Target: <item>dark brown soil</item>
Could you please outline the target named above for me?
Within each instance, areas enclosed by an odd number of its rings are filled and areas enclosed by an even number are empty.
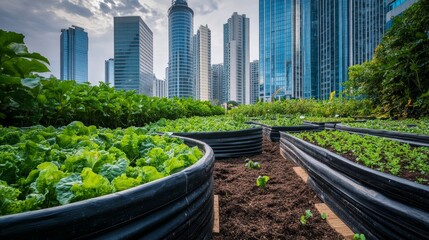
[[[245,164],[246,157],[221,160],[216,160],[214,174],[215,184],[214,188],[215,194],[219,195],[220,219],[220,233],[213,236],[213,240],[228,239],[334,239],[344,239],[321,218],[321,214],[315,209],[314,204],[321,202],[309,186],[302,181],[291,168],[296,166],[289,160],[285,160],[279,153],[279,143],[274,143],[264,140],[263,153],[249,158],[254,161],[258,161],[261,165],[261,169],[255,170],[246,169]],[[265,190],[256,186],[256,180],[259,175],[266,175],[270,177]],[[306,225],[300,224],[300,217],[309,208],[314,216],[309,219]]]

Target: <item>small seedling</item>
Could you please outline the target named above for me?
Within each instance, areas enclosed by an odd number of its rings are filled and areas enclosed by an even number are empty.
[[[364,234],[355,233],[353,237],[353,240],[366,240],[366,238]]]
[[[248,159],[246,159],[246,165],[245,163],[246,168],[251,169],[260,169],[261,167],[260,163],[258,162],[253,162],[252,160]]]
[[[266,184],[269,180],[270,178],[267,176],[259,176],[256,181],[256,186],[257,186],[261,188],[265,188]]]
[[[324,212],[323,214],[322,212],[321,217],[323,220],[326,220],[327,216]]]
[[[306,224],[308,219],[312,217],[313,217],[313,215],[311,211],[312,210],[307,209],[304,214],[304,215],[301,216],[300,219],[301,224],[305,225]]]

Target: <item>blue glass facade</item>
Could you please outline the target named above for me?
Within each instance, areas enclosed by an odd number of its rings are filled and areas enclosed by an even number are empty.
[[[111,85],[109,86],[114,86],[114,60],[115,59],[111,58],[107,60],[105,60],[105,83]]]
[[[60,80],[74,80],[79,83],[83,83],[88,82],[88,34],[84,30],[84,29],[73,25],[70,29],[62,29],[60,39]]]
[[[319,23],[318,2],[310,0],[301,0],[296,2],[294,31],[295,35],[294,37],[295,41],[294,46],[294,59],[293,63],[294,67],[294,80],[295,84],[294,95],[295,98],[312,98],[319,99]]]
[[[259,0],[260,30],[260,77],[263,82],[263,96],[265,101],[281,98],[305,98],[328,99],[331,92],[335,91],[337,96],[342,92],[342,83],[348,79],[348,66],[356,64],[360,64],[372,58],[374,50],[379,43],[384,33],[384,0],[320,0],[316,1],[308,0]]]
[[[213,64],[211,70],[212,90],[212,102],[216,104],[219,104],[223,102],[223,95],[224,75],[224,69],[223,64]]]
[[[133,90],[141,94],[152,96],[153,92],[153,33],[140,17],[136,16],[129,16],[125,17],[114,17],[114,58],[115,62],[114,67],[115,70],[114,75],[115,88],[121,90]]]
[[[319,48],[320,60],[319,65],[320,69],[319,82],[319,99],[329,99],[330,93],[334,91],[338,94],[342,89],[341,83],[346,81],[349,57],[348,56],[349,52],[348,41],[349,37],[348,26],[349,22],[348,15],[348,1],[340,0],[321,0],[319,3],[319,12],[320,16],[319,21]]]
[[[169,31],[169,42],[168,85],[168,97],[189,97],[193,98],[195,95],[195,87],[193,69],[194,71],[193,58],[193,12],[191,8],[189,8],[185,0],[173,0],[172,5],[168,11]]]
[[[293,20],[292,15],[293,0],[259,0],[259,24],[260,34],[259,38],[260,76],[263,82],[263,92],[265,101],[270,101],[274,98],[289,98],[293,96],[292,59],[293,44],[292,33]]]
[[[401,15],[401,13],[414,3],[418,1],[416,0],[387,0],[386,3],[386,29],[390,29],[393,23],[393,18],[396,16]]]

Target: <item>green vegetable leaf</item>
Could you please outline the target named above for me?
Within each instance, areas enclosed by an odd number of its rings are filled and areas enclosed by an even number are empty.
[[[115,178],[112,182],[113,185],[116,190],[116,191],[120,191],[124,190],[140,185],[142,182],[143,181],[141,176],[140,176],[136,178],[127,177],[126,174],[122,174],[122,175]]]
[[[74,173],[62,179],[56,184],[55,188],[57,199],[62,206],[71,202],[75,196],[71,189],[74,185],[81,185],[82,183],[82,177],[78,174]]]
[[[266,183],[268,182],[270,178],[267,176],[259,176],[256,181],[256,186],[261,187],[259,188],[264,188],[266,187]]]
[[[126,172],[126,170],[128,166],[128,161],[124,159],[120,159],[114,164],[110,164],[108,163],[103,165],[98,173],[102,176],[106,178],[110,181],[112,181],[112,180]]]

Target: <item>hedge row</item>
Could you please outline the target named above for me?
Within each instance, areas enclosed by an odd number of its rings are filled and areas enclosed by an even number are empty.
[[[351,100],[341,99],[325,100],[303,99],[295,99],[293,100],[287,100],[271,102],[259,102],[253,105],[241,105],[229,112],[233,114],[242,114],[254,117],[263,115],[280,114],[292,115],[303,114],[308,116],[331,117],[337,115],[342,116],[340,117],[368,116],[372,114],[372,110],[369,106],[369,100]]]
[[[224,110],[220,107],[212,105],[209,101],[200,101],[189,99],[148,97],[131,91],[118,91],[101,82],[99,86],[92,86],[85,84],[78,84],[73,81],[61,81],[54,78],[48,79],[22,79],[0,75],[0,125],[9,126],[30,126],[39,124],[47,126],[64,126],[73,121],[80,121],[87,125],[93,125],[111,128],[134,126],[142,126],[148,123],[157,121],[162,118],[171,119],[194,116],[207,116],[224,114]]]

